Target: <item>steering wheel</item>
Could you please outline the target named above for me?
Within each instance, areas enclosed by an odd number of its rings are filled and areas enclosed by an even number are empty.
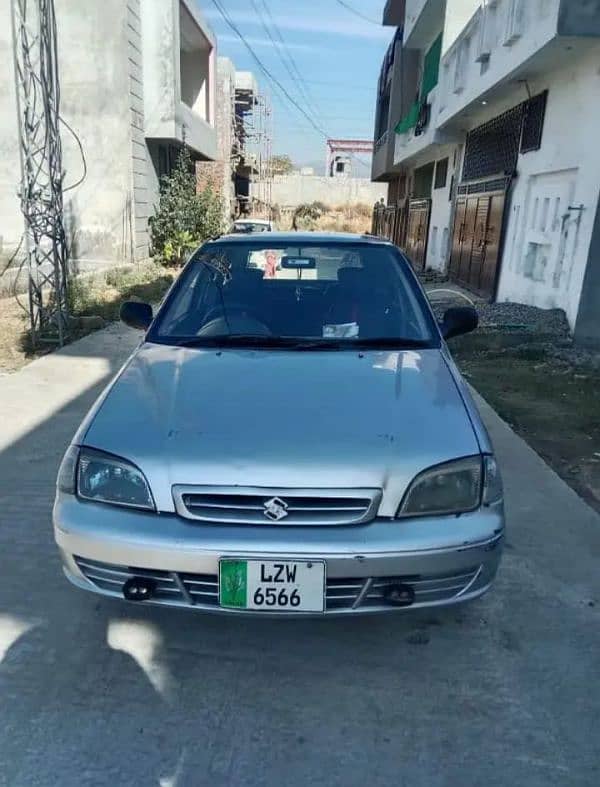
[[[212,308],[207,314],[204,319],[200,334],[211,324],[221,320],[227,323],[231,321],[237,321],[241,318],[249,323],[255,323],[257,327],[255,332],[259,333],[264,332],[269,335],[273,332],[263,321],[258,314],[244,305],[238,304],[231,304],[226,306],[218,305]]]

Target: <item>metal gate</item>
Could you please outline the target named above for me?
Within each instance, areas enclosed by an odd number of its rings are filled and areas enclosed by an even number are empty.
[[[411,200],[409,205],[405,249],[407,255],[415,270],[420,271],[424,270],[425,266],[429,225],[431,210],[431,199],[420,199],[418,200]]]
[[[495,295],[500,253],[508,179],[498,179],[484,183],[474,183],[460,186],[458,190],[449,273],[450,279],[485,298],[493,299]]]
[[[374,209],[372,223],[372,233],[379,236],[384,237],[391,241],[404,250],[405,249],[407,217],[408,215],[406,200],[401,200],[398,204],[388,206],[380,205],[376,205]]]

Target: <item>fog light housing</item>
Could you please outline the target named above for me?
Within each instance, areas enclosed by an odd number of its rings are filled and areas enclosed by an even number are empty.
[[[394,606],[402,607],[411,606],[415,600],[415,593],[413,587],[405,584],[394,584],[385,589],[384,596],[386,602]]]
[[[122,590],[124,598],[129,601],[145,601],[151,599],[154,594],[156,588],[156,584],[153,580],[146,578],[133,577],[124,584]]]

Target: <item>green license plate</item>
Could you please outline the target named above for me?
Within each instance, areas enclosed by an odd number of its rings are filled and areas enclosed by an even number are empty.
[[[225,608],[275,612],[323,612],[325,593],[325,563],[321,561],[255,560],[236,560],[226,559],[219,562],[219,594],[220,606]]]

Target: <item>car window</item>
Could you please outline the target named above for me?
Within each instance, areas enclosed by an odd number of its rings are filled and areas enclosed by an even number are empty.
[[[406,263],[393,248],[378,244],[309,244],[280,245],[254,242],[209,243],[195,254],[158,316],[153,329],[153,338],[164,341],[206,336],[254,335],[304,339],[404,339],[426,342],[437,339],[430,314]]]

